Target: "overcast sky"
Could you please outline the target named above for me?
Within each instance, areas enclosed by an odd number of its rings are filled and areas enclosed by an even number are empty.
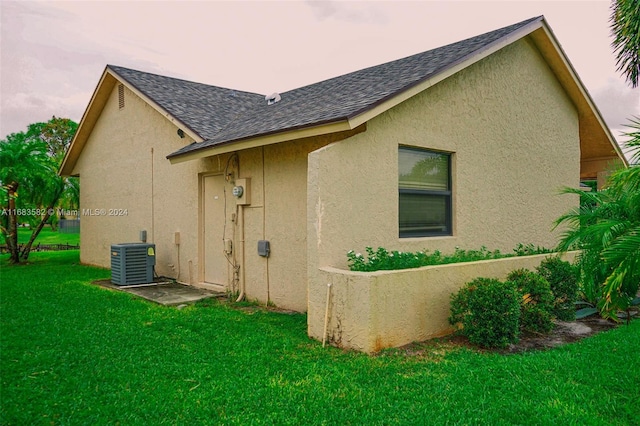
[[[369,66],[400,58],[515,23],[534,16],[544,15],[559,41],[616,137],[631,116],[640,116],[640,89],[632,90],[616,70],[609,31],[610,1],[416,1],[412,2],[382,1],[279,1],[189,2],[167,1],[25,1],[15,2],[0,0],[0,139],[10,133],[25,130],[29,123],[49,120],[52,116],[67,117],[79,122],[106,64],[112,64],[219,86],[266,94],[281,92]]]

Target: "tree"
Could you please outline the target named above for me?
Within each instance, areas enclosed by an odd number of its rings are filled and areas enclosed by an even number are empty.
[[[559,250],[580,249],[579,261],[583,294],[589,301],[596,304],[603,317],[617,320],[619,311],[626,310],[628,320],[630,306],[640,302],[636,296],[640,287],[640,167],[631,167],[614,172],[608,179],[606,188],[602,191],[585,193],[577,189],[565,189],[566,193],[580,194],[582,201],[580,207],[562,216],[557,220],[556,225],[568,224],[570,228],[564,233],[559,246]],[[633,87],[637,87],[640,74],[640,0],[614,0],[610,20],[614,40],[612,45],[616,53],[618,70],[622,72]],[[640,162],[640,118],[631,119],[630,130],[626,135],[631,139],[626,145],[633,150],[632,162]]]
[[[70,185],[69,179],[59,176],[57,171],[78,127],[76,123],[69,119],[54,117],[46,123],[35,123],[28,127],[27,137],[43,142],[46,146],[50,161],[47,173],[37,175],[34,180],[37,185],[38,190],[33,193],[29,200],[36,211],[44,212],[32,227],[32,235],[21,251],[20,255],[22,259],[27,260],[33,243],[44,226],[52,218],[56,218],[54,207],[70,207],[60,205],[61,200],[77,200],[78,193],[77,178],[74,185]]]
[[[14,186],[7,185],[8,212],[32,213],[23,215],[19,218],[31,225],[32,234],[27,244],[19,251],[17,240],[17,215],[7,216],[7,226],[2,226],[11,256],[11,262],[17,263],[22,259],[27,260],[33,243],[44,226],[55,213],[56,207],[77,208],[79,195],[78,179],[63,178],[57,174],[57,170],[78,126],[72,120],[54,117],[46,123],[34,123],[28,126],[28,131],[11,135],[0,144],[0,155],[4,155],[3,171],[0,175],[0,180],[8,184],[13,182],[22,187],[22,196],[16,201]]]
[[[53,115],[52,119],[45,123],[35,123],[28,126],[27,138],[40,140],[45,143],[49,154],[54,160],[57,165],[61,164],[65,154],[77,130],[78,124],[67,118],[58,118]]]
[[[569,224],[569,229],[564,233],[559,246],[559,250],[580,249],[579,263],[582,270],[582,283],[583,291],[590,302],[595,303],[603,317],[617,320],[617,312],[628,311],[631,305],[637,303],[636,296],[640,287],[640,166],[617,170],[609,178],[606,189],[601,191],[584,193],[580,190],[569,188],[564,192],[581,195],[586,202],[581,203],[580,207],[564,215],[557,220],[556,224]],[[640,120],[632,122],[632,132],[627,133],[632,139],[630,146],[635,147],[634,159],[640,159]]]
[[[6,140],[0,141],[0,180],[7,205],[2,214],[2,230],[10,255],[10,261],[15,264],[20,262],[17,234],[18,217],[16,203],[18,196],[18,191],[21,187],[27,195],[36,191],[32,184],[36,176],[45,173],[50,161],[46,151],[46,145],[38,141],[28,141],[23,133],[13,134],[8,136]]]
[[[616,60],[617,70],[622,72],[634,88],[638,86],[640,74],[640,1],[636,0],[614,0],[611,7],[612,11],[610,18],[611,25],[611,29],[614,39],[612,46],[616,55]]]

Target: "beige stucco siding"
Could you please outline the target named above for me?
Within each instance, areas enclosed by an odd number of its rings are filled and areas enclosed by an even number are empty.
[[[328,266],[346,268],[346,252],[350,250],[363,251],[366,246],[412,251],[425,249],[452,252],[456,246],[467,249],[477,249],[484,246],[509,252],[519,243],[529,243],[549,247],[555,247],[557,235],[551,232],[553,221],[577,202],[574,197],[557,195],[561,187],[579,185],[580,149],[577,111],[533,45],[525,39],[508,46],[368,122],[367,131],[342,142],[329,145],[310,154],[308,181],[309,268]],[[452,153],[453,205],[454,235],[450,237],[398,238],[398,148],[401,144]]]
[[[519,242],[553,247],[557,237],[550,232],[553,220],[577,202],[569,196],[557,196],[558,188],[578,185],[580,155],[577,112],[534,47],[523,39],[374,118],[352,132],[307,138],[238,151],[236,161],[227,162],[233,152],[173,165],[165,157],[193,140],[177,136],[177,126],[125,87],[125,108],[119,109],[117,84],[112,92],[73,171],[81,180],[81,210],[106,210],[107,216],[81,215],[81,262],[110,267],[110,244],[138,241],[140,229],[148,232],[148,241],[157,245],[157,273],[195,285],[205,285],[205,242],[213,236],[205,234],[203,188],[206,177],[232,172],[224,184],[226,208],[224,237],[233,239],[233,249],[223,289],[238,291],[243,282],[247,298],[301,311],[307,310],[307,282],[316,280],[318,267],[346,268],[346,251],[381,246],[391,249],[453,251],[454,247],[473,248],[484,246],[509,251]],[[402,144],[453,153],[454,235],[450,237],[402,239],[398,238],[398,147]],[[236,178],[250,178],[251,204],[237,207],[231,192]],[[271,241],[271,257],[258,257],[257,241],[263,239]],[[126,216],[108,216],[110,209],[126,210]],[[175,233],[180,232],[180,245],[175,245]],[[232,263],[240,267],[235,276]]]
[[[197,280],[195,273],[198,269],[198,174],[202,169],[204,162],[194,162],[173,166],[164,157],[184,145],[193,142],[188,137],[181,139],[177,134],[177,128],[164,117],[125,87],[125,108],[119,109],[118,90],[116,84],[101,114],[72,173],[80,175],[81,189],[80,199],[81,213],[81,262],[106,267],[110,266],[110,244],[139,241],[139,230],[147,230],[147,241],[157,245],[157,273],[177,278],[178,268],[178,248],[174,243],[175,232],[180,232],[181,281]],[[126,209],[126,216],[109,216],[110,209]],[[86,215],[89,210],[104,209],[107,215]],[[188,265],[190,261],[192,271],[190,275]]]
[[[81,259],[84,263],[110,267],[110,244],[139,241],[139,230],[147,230],[148,241],[156,244],[157,274],[177,278],[182,282],[222,290],[238,291],[243,279],[247,298],[265,303],[269,301],[283,308],[305,311],[307,304],[306,244],[306,194],[308,153],[334,140],[332,136],[305,139],[237,152],[239,161],[228,162],[231,153],[200,160],[171,165],[165,156],[192,140],[179,138],[176,127],[132,92],[125,89],[125,108],[119,109],[117,85],[111,94],[74,170],[81,178],[81,209],[127,209],[125,216],[81,216]],[[228,280],[221,286],[209,285],[205,279],[205,240],[220,237],[220,249],[213,245],[215,253],[222,253],[222,236],[210,235],[204,225],[203,179],[207,176],[222,176],[226,171],[232,175],[224,183],[224,195],[227,215],[219,220],[226,221],[224,238],[233,239],[233,252],[226,264]],[[231,194],[236,178],[251,178],[251,204],[237,208],[235,198]],[[271,255],[268,259],[257,255],[257,241],[263,239],[271,241]],[[241,267],[236,282],[231,262]],[[180,246],[175,244],[175,232],[180,232]]]
[[[251,179],[251,205],[244,207],[244,227],[246,286],[247,297],[264,303],[268,301],[282,308],[305,311],[307,306],[306,217],[307,154],[326,143],[322,138],[282,143],[239,152],[241,177]],[[263,239],[269,240],[272,251],[267,259],[257,255],[257,242]]]

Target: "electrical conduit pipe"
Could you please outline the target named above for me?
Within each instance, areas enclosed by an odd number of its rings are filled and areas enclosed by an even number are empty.
[[[245,245],[244,216],[244,205],[239,205],[239,206],[240,237],[239,241],[241,245],[241,257],[242,261],[241,266],[240,293],[236,301],[239,302],[243,300],[245,296],[245,273],[244,269],[246,264],[245,259]]]

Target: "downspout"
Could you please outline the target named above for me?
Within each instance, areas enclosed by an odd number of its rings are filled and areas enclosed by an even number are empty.
[[[263,207],[262,211],[263,215],[262,220],[263,218],[262,228],[263,234],[262,236],[263,240],[266,240],[266,195],[265,166],[265,148],[263,144],[262,149],[262,187]],[[266,302],[265,306],[269,306],[270,300],[270,293],[269,270],[269,256],[265,257],[266,265]]]

